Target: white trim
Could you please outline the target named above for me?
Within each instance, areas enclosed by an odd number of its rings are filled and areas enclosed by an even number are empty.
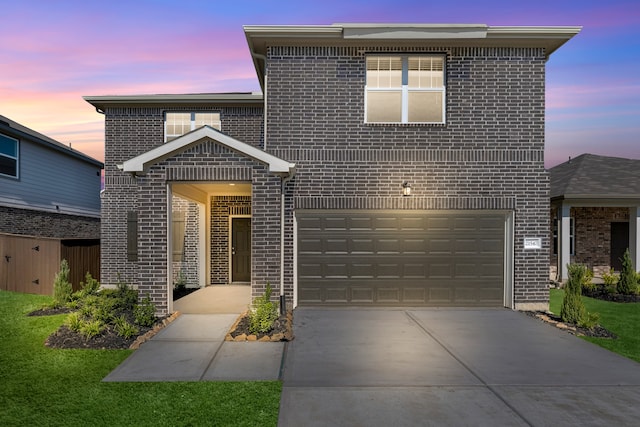
[[[639,271],[640,265],[640,206],[636,206],[629,208],[629,248],[630,254],[635,271]]]
[[[166,278],[167,294],[167,308],[169,314],[173,313],[173,243],[172,238],[173,234],[172,232],[173,200],[171,184],[167,182],[166,187],[166,210],[167,214],[166,233],[167,242],[166,251],[167,274]]]
[[[514,249],[515,234],[514,225],[514,212],[512,211],[507,213],[505,218],[504,247],[504,306],[513,309],[515,308],[514,297]]]
[[[298,233],[297,226],[297,218],[295,210],[293,213],[293,295],[292,308],[296,308],[298,304],[298,269],[297,256],[298,252],[297,237]]]
[[[252,218],[252,215],[240,214],[234,215],[229,215],[228,220],[228,266],[229,271],[228,282],[229,284],[238,283],[245,283],[243,282],[234,282],[232,274],[233,269],[232,268],[232,220],[235,218]],[[251,226],[250,248],[251,250],[251,258],[253,258],[253,240],[252,238],[253,226]],[[251,283],[253,277],[250,270],[250,279],[249,283]]]
[[[270,173],[281,175],[293,175],[295,172],[295,164],[289,162],[274,156],[262,150],[233,138],[208,126],[204,126],[131,159],[118,166],[118,168],[135,175],[141,174],[145,174],[152,165],[174,156],[207,138],[212,140],[240,154],[267,165]]]
[[[206,214],[207,211],[206,204],[201,203],[197,203],[199,216],[198,221],[198,286],[203,289],[206,285],[206,270],[207,248],[206,243],[207,239]]]
[[[97,218],[101,218],[100,209],[94,210],[72,207],[62,204],[56,205],[53,201],[50,205],[34,204],[16,203],[15,199],[0,197],[0,206],[18,209],[61,214]],[[55,209],[57,205],[60,209]]]

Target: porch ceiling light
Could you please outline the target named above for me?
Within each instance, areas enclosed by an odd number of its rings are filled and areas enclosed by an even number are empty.
[[[402,185],[402,192],[403,196],[410,196],[411,194],[411,186],[406,180]]]

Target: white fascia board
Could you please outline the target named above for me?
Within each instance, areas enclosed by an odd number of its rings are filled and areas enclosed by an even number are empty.
[[[486,38],[487,30],[487,26],[483,24],[339,24],[343,29],[343,39],[389,40],[438,40],[442,39],[446,40],[457,39],[482,39]]]
[[[205,138],[209,138],[242,155],[246,156],[269,166],[269,173],[287,175],[292,175],[295,171],[295,164],[290,163],[243,142],[239,141],[208,126],[204,126],[160,146],[134,158],[124,162],[119,168],[126,172],[137,174],[143,174],[148,170],[150,166],[166,159],[198,143]]]
[[[487,34],[487,38],[539,38],[568,39],[578,34],[582,28],[581,26],[494,26],[488,27]]]

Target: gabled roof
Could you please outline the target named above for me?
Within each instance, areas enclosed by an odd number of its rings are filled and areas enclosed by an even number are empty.
[[[417,46],[450,47],[454,46],[477,47],[544,47],[547,57],[574,36],[579,33],[582,27],[576,26],[490,26],[482,24],[398,24],[345,23],[329,25],[272,25],[244,26],[245,34],[261,86],[264,90],[264,63],[268,46],[272,45],[313,46],[338,46],[342,45],[359,46],[375,45],[396,46]]]
[[[102,162],[69,147],[49,137],[24,126],[4,116],[0,115],[0,132],[10,134],[7,136],[14,136],[19,139],[23,138],[40,145],[56,150],[72,157],[77,158],[101,168],[105,167]]]
[[[551,191],[550,195],[552,200],[571,199],[615,199],[640,198],[640,160],[602,156],[590,154],[583,154],[575,158],[549,169]]]
[[[131,159],[118,166],[122,170],[136,175],[145,174],[152,165],[174,156],[202,142],[206,139],[212,140],[226,147],[231,150],[264,164],[268,166],[269,172],[276,175],[290,176],[295,173],[295,164],[289,162],[281,159],[255,147],[235,139],[219,131],[208,126],[204,126]]]

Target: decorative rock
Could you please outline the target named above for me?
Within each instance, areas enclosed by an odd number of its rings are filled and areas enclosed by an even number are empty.
[[[276,342],[280,341],[284,338],[284,334],[280,333],[276,333],[271,336],[271,340],[272,342]]]
[[[261,337],[258,341],[259,342],[270,342],[271,340],[269,336],[265,336]]]
[[[557,328],[562,329],[569,329],[569,328],[566,324],[562,323],[557,323],[556,326]]]
[[[257,336],[253,334],[249,335],[248,335],[246,339],[248,340],[246,341],[257,341]]]
[[[234,338],[234,341],[237,342],[246,341],[247,339],[247,335],[243,333],[244,334],[239,335]]]

